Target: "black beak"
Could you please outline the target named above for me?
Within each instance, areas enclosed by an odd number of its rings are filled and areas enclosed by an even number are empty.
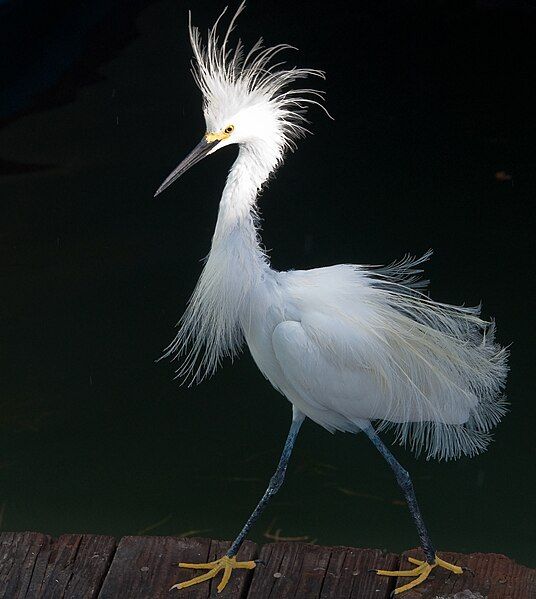
[[[165,180],[155,193],[154,198],[168,187],[191,167],[200,161],[218,144],[220,140],[216,140],[211,142],[207,141],[204,136],[200,142],[190,153],[173,171]]]

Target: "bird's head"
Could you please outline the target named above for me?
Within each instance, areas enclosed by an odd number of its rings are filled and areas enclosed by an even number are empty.
[[[233,49],[228,43],[237,18],[244,8],[245,2],[241,3],[220,43],[218,25],[226,11],[225,9],[209,32],[206,46],[202,41],[199,30],[190,23],[189,30],[194,57],[192,67],[193,76],[203,96],[203,110],[206,126],[206,131],[201,141],[165,180],[155,194],[159,194],[195,164],[207,156],[228,145],[237,144],[262,156],[272,170],[281,160],[286,149],[294,149],[296,139],[307,133],[305,112],[308,105],[315,104],[322,107],[323,93],[313,89],[293,88],[292,84],[297,80],[310,76],[324,77],[322,71],[295,67],[285,68],[285,63],[273,59],[282,52],[293,47],[283,44],[265,48],[261,39],[246,53],[240,39]]]

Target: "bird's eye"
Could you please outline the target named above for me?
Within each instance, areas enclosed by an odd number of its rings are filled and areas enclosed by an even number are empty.
[[[233,125],[229,125],[224,129],[224,133],[229,134],[230,134],[234,131],[234,127]]]

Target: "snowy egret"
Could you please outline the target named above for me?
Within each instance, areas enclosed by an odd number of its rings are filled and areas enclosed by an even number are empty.
[[[171,588],[181,589],[208,580],[223,571],[218,592],[226,586],[234,568],[255,568],[255,561],[239,562],[235,557],[247,533],[281,485],[302,421],[307,417],[330,431],[364,432],[394,471],[418,531],[425,560],[410,560],[416,567],[405,571],[377,571],[378,575],[411,577],[412,581],[396,589],[397,594],[423,582],[435,566],[460,574],[463,568],[446,562],[437,555],[419,509],[410,477],[379,437],[378,432],[392,427],[399,442],[418,452],[424,450],[429,458],[446,459],[483,452],[490,440],[490,432],[506,411],[503,391],[507,370],[507,351],[494,343],[494,325],[479,318],[480,310],[433,302],[423,291],[426,283],[420,280],[421,266],[431,253],[419,259],[407,258],[383,268],[344,264],[304,271],[278,272],[272,268],[259,240],[257,194],[271,173],[282,163],[284,154],[306,130],[305,109],[310,104],[322,105],[323,94],[313,89],[295,88],[293,84],[304,77],[324,75],[315,69],[287,68],[275,58],[290,46],[283,44],[265,48],[260,40],[246,54],[240,40],[231,50],[230,38],[241,4],[220,41],[217,18],[204,45],[198,30],[190,24],[190,35],[194,56],[193,75],[202,93],[206,131],[200,143],[163,182],[156,196],[201,159],[230,144],[238,144],[238,155],[226,179],[209,256],[172,344],[165,355],[182,359],[178,374],[195,382],[214,372],[224,356],[234,356],[246,343],[261,373],[292,403],[292,423],[278,466],[262,498],[225,556],[212,562],[179,566],[209,571]]]

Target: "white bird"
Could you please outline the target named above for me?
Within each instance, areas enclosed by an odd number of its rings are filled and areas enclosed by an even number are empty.
[[[272,268],[259,238],[257,196],[267,179],[282,162],[284,155],[306,131],[305,108],[312,104],[320,105],[324,96],[317,90],[292,87],[300,79],[324,74],[314,69],[288,68],[275,57],[291,47],[283,44],[265,48],[261,39],[246,54],[240,40],[232,50],[230,38],[241,4],[220,41],[217,22],[209,31],[206,46],[190,20],[190,36],[194,54],[193,75],[202,93],[206,132],[199,144],[159,187],[156,196],[201,159],[233,143],[240,148],[226,180],[210,251],[195,291],[179,324],[180,328],[166,355],[183,360],[177,374],[195,382],[214,372],[225,356],[234,356],[246,343],[261,373],[292,403],[292,424],[278,467],[265,493],[226,555],[210,564],[180,564],[187,568],[205,569],[209,572],[172,587],[181,589],[209,579],[224,571],[217,591],[224,589],[234,568],[255,568],[255,561],[237,562],[236,554],[250,528],[283,481],[291,451],[303,420],[308,417],[329,431],[364,431],[391,466],[401,487],[417,527],[425,560],[413,560],[415,569],[399,572],[377,570],[380,575],[413,577],[412,581],[396,590],[397,594],[422,582],[438,565],[460,574],[463,569],[442,560],[437,555],[421,515],[410,478],[378,436],[378,431],[393,428],[398,441],[418,453],[423,449],[429,458],[446,459],[483,452],[490,441],[490,432],[506,411],[503,389],[507,371],[507,351],[494,343],[494,325],[479,318],[480,309],[436,303],[423,293],[425,283],[419,279],[420,265],[429,258],[430,252],[419,259],[406,258],[383,268],[344,264],[310,270],[279,272]]]

